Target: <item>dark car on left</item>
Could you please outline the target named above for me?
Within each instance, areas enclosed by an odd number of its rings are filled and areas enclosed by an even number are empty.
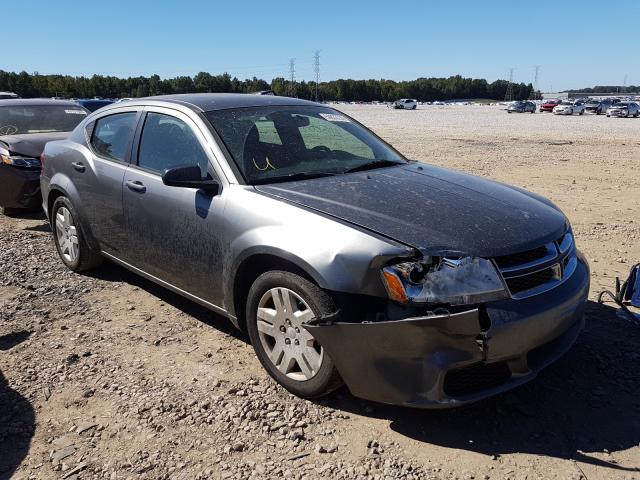
[[[46,143],[53,140],[61,140],[67,138],[74,129],[88,114],[88,110],[74,102],[48,99],[7,99],[0,102],[0,207],[6,215],[24,209],[33,210],[41,208],[40,175],[42,166],[40,158]]]
[[[534,102],[526,101],[517,101],[510,104],[507,109],[507,113],[517,112],[518,113],[525,113],[527,112],[532,113],[536,113],[536,105]]]

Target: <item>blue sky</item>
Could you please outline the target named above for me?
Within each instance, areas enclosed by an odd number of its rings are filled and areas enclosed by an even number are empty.
[[[313,79],[313,51],[321,50],[321,79],[328,80],[339,78],[384,78],[404,80],[425,76],[447,76],[455,74],[492,80],[508,77],[511,67],[516,81],[533,82],[535,65],[540,65],[539,86],[545,91],[605,84],[622,84],[627,74],[627,84],[640,84],[640,0],[473,1],[343,0],[305,1],[280,1],[112,0],[81,2],[70,0],[24,0],[10,4],[0,62],[2,70],[81,75],[106,74],[121,76],[158,74],[163,77],[194,74],[200,71],[227,72],[241,78],[256,76],[269,80],[275,76],[287,76],[289,58],[296,58],[296,77],[301,80]]]

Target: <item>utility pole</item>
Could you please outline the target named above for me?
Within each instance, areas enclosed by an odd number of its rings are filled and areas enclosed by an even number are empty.
[[[294,97],[295,97],[295,60],[296,59],[292,58],[289,61],[289,96]]]
[[[510,102],[514,100],[513,79],[513,73],[514,69],[512,67],[509,72],[509,80],[505,96],[505,100],[506,102]]]
[[[314,61],[315,83],[315,101],[318,102],[319,98],[319,93],[320,71],[320,51],[316,50],[314,54]]]
[[[626,93],[626,87],[628,75],[626,74],[624,75],[623,88],[623,93]]]

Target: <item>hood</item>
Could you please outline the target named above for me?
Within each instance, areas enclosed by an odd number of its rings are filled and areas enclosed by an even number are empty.
[[[12,153],[30,157],[39,158],[44,149],[45,144],[50,141],[66,139],[72,132],[53,132],[51,133],[36,133],[28,134],[8,135],[0,136],[0,145],[4,142]]]
[[[426,254],[464,254],[488,257],[505,255],[532,249],[559,238],[567,229],[565,216],[549,201],[532,193],[482,178],[424,164],[413,164],[301,181],[255,186],[257,191],[333,216],[418,249]]]

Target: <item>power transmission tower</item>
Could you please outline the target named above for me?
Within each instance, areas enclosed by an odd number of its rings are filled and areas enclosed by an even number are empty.
[[[315,101],[317,102],[319,99],[319,95],[320,69],[320,51],[316,50],[314,54],[314,61],[315,83]]]
[[[295,97],[295,60],[296,59],[292,58],[289,61],[289,96],[291,97]]]
[[[509,80],[505,96],[505,100],[506,102],[510,102],[514,100],[513,79],[513,73],[514,69],[512,67],[510,70],[509,76]]]
[[[536,65],[535,68],[533,87],[533,90],[531,96],[532,99],[540,99],[539,86],[539,77],[540,65]]]

